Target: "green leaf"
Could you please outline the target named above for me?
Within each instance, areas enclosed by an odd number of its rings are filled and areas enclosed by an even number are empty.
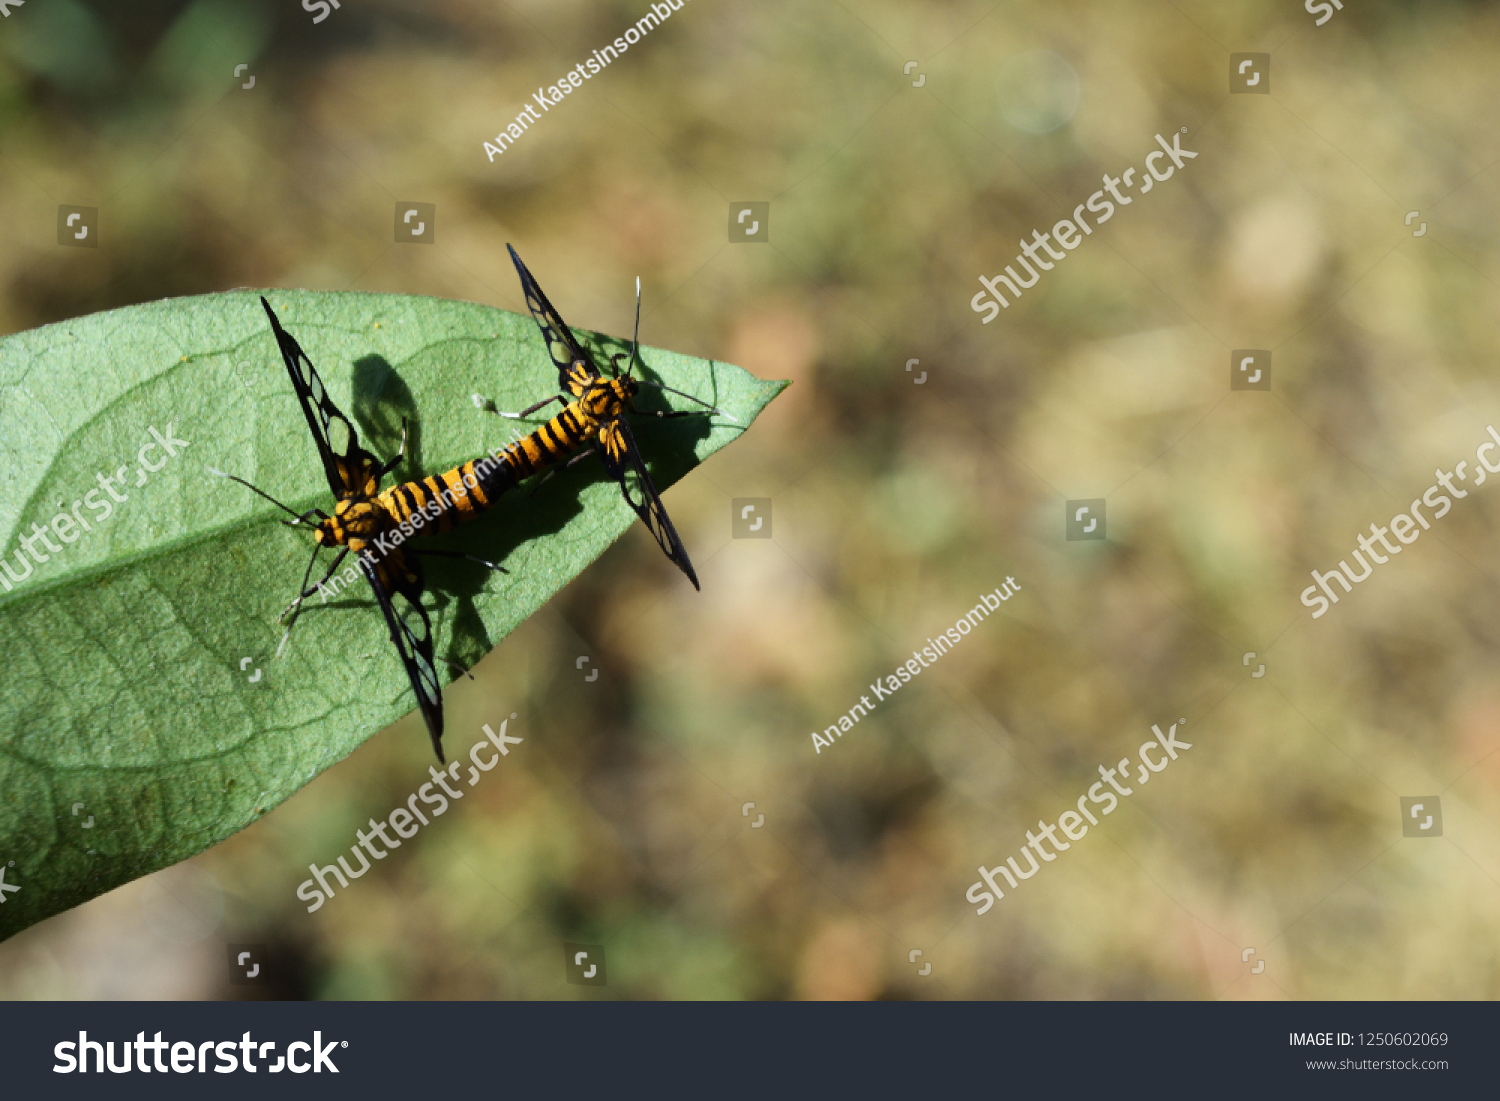
[[[302,578],[312,547],[308,533],[278,523],[285,515],[243,487],[206,473],[209,466],[244,477],[299,512],[333,503],[312,441],[256,294],[240,292],[165,301],[94,315],[0,339],[0,547],[18,582],[0,573],[0,630],[6,657],[0,692],[0,862],[8,889],[0,893],[0,937],[207,848],[255,820],[416,705],[368,588],[353,588],[323,606],[310,600],[281,659],[271,659],[282,634],[275,620]],[[272,291],[267,296],[375,455],[394,455],[406,417],[412,434],[400,479],[440,472],[502,445],[525,428],[474,408],[475,391],[514,411],[556,392],[557,376],[531,318],[475,304],[410,296]],[[432,542],[505,563],[508,576],[455,560],[426,560],[436,653],[467,668],[638,521],[594,458],[560,475],[534,496],[509,493],[488,514]],[[739,435],[786,383],[761,381],[732,366],[643,348],[644,375],[710,402],[729,416],[635,419],[637,439],[660,490]],[[642,408],[699,408],[682,399],[646,388]],[[629,344],[580,331],[578,336],[605,358]],[[22,538],[48,559],[24,577]],[[188,443],[148,451],[155,431]],[[53,554],[32,525],[49,527]]]

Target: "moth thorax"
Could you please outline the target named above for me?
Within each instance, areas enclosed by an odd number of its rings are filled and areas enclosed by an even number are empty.
[[[339,503],[333,523],[339,526],[341,534],[348,536],[368,537],[376,533],[380,525],[381,510],[370,501],[352,501],[346,500]]]
[[[584,406],[595,420],[606,420],[618,415],[625,406],[627,398],[622,394],[622,380],[613,380],[606,382],[598,382],[592,387]]]

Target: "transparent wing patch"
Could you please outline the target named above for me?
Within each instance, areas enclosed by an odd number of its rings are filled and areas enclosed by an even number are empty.
[[[669,517],[647,470],[628,426],[622,419],[607,427],[601,435],[601,454],[608,473],[620,483],[624,498],[645,524],[667,557],[683,571],[696,588],[701,588],[688,555]]]
[[[366,571],[366,575],[387,623],[391,638],[399,653],[431,738],[434,749],[440,761],[445,761],[441,745],[443,726],[441,687],[436,671],[430,620],[420,601],[421,592],[420,583],[415,583],[407,590],[388,594],[377,572]]]
[[[580,393],[576,380],[569,378],[575,363],[582,363],[591,377],[600,377],[600,372],[590,356],[577,341],[566,324],[552,305],[514,249],[507,245],[518,274],[529,310],[540,328],[550,356],[559,371],[559,391]]]
[[[311,361],[295,339],[283,329],[268,302],[262,297],[279,348],[318,449],[330,487],[336,497],[341,499],[366,488],[364,484],[377,465],[373,456],[360,446],[357,433],[352,424],[332,400]]]

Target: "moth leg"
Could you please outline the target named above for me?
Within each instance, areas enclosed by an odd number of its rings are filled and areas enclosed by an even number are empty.
[[[486,567],[497,572],[510,573],[505,568],[483,559],[459,551],[437,550],[418,550],[412,549],[410,553],[421,556],[428,556],[454,558],[466,560]]]
[[[507,419],[520,419],[528,416],[543,408],[555,400],[566,407],[569,401],[561,395],[554,395],[536,403],[518,413],[509,413],[498,410],[492,401],[485,399],[480,394],[475,394],[471,396],[476,406],[482,410],[490,412]]]
[[[590,455],[597,451],[597,446],[592,446],[570,459],[563,467],[564,470],[569,469]]]
[[[399,465],[404,460],[408,439],[408,420],[403,416],[402,421],[402,436],[400,446],[395,456],[388,462],[381,467],[377,475],[377,480],[382,479]]]
[[[579,453],[570,459],[561,469],[566,470],[572,467],[597,451],[597,447],[593,446]],[[528,498],[536,493],[545,483],[553,478],[558,472],[556,467],[547,472],[544,476],[529,489],[527,493]]]
[[[337,571],[341,563],[348,553],[350,549],[346,546],[340,552],[334,560],[328,572],[318,584],[310,588],[305,588],[296,599],[283,610],[277,621],[279,623],[283,621],[287,615],[300,605],[305,598],[318,592]],[[314,557],[310,563],[303,582],[305,587],[309,577],[320,546],[315,548]]]

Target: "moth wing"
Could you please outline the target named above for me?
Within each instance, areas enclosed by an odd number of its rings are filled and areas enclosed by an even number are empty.
[[[581,363],[590,377],[600,377],[600,373],[590,354],[580,345],[563,319],[547,298],[513,247],[506,245],[517,270],[529,310],[540,328],[550,356],[559,371],[559,391],[576,393],[581,392],[570,376],[574,363]]]
[[[612,423],[601,435],[601,455],[609,475],[619,482],[626,501],[640,517],[669,559],[681,569],[696,588],[702,590],[688,555],[650,477],[628,425],[622,418]]]
[[[393,595],[401,602],[398,609],[377,572],[366,570],[366,575],[408,676],[439,761],[446,761],[441,746],[443,722],[441,686],[436,672],[430,620],[420,601],[420,584],[414,584],[405,591],[397,590]],[[415,611],[421,627],[420,633],[414,630],[409,620],[411,611]]]
[[[373,455],[361,448],[355,427],[332,400],[310,359],[294,338],[284,330],[266,299],[262,296],[261,301],[267,313],[282,356],[317,447],[331,490],[340,499],[367,489],[366,483],[378,465]]]

